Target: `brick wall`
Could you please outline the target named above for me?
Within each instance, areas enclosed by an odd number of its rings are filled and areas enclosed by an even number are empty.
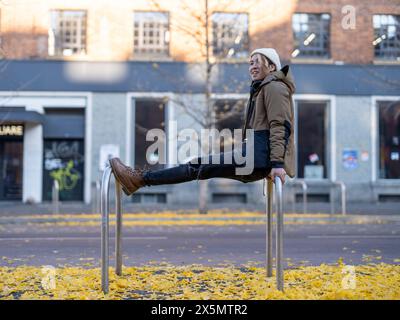
[[[66,58],[74,60],[96,60],[121,61],[134,58],[132,53],[133,43],[133,10],[160,10],[169,11],[171,28],[170,55],[172,60],[187,61],[198,61],[204,58],[204,43],[195,39],[195,37],[204,39],[204,9],[202,1],[157,0],[157,2],[141,0],[134,1],[126,0],[118,0],[118,4],[108,1],[94,1],[70,0],[67,4],[60,0],[45,0],[38,2],[10,1],[0,3],[1,55],[6,58],[15,59],[24,59],[47,58],[47,43],[49,23],[49,9],[74,9],[87,10],[87,54],[79,57],[75,56]],[[373,59],[373,34],[372,15],[377,13],[400,14],[400,0],[326,0],[322,1],[310,0],[252,0],[246,1],[224,0],[209,0],[210,11],[247,12],[249,17],[250,50],[259,47],[271,46],[277,49],[283,60],[290,60],[293,49],[291,18],[294,12],[319,13],[331,13],[331,59],[326,62],[341,61],[348,63],[371,63]],[[342,8],[346,5],[354,6],[356,14],[356,28],[345,30],[342,26],[343,13]]]

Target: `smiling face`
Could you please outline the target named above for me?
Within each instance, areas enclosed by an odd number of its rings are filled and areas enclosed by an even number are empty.
[[[252,80],[252,81],[264,79],[269,73],[275,70],[275,65],[268,64],[268,62],[266,58],[265,58],[260,54],[257,53],[252,56],[251,57],[249,63],[249,73]]]

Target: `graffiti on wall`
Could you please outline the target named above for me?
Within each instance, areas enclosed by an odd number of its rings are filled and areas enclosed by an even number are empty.
[[[79,140],[51,140],[45,141],[44,160],[44,166],[45,194],[46,198],[51,198],[51,189],[53,181],[57,180],[59,184],[60,196],[61,200],[82,200],[83,180],[83,162],[84,158],[83,151],[83,141]]]

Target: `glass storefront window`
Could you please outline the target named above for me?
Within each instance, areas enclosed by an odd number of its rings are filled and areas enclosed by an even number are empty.
[[[298,178],[313,179],[322,179],[327,178],[327,122],[327,102],[313,102],[299,101],[297,104],[297,153]]]
[[[59,197],[60,201],[83,201],[83,194],[84,160],[84,148],[83,139],[45,139],[44,144],[43,194],[43,199],[48,201],[52,199],[52,191],[53,181],[57,180],[59,183],[60,192]]]
[[[379,125],[379,179],[400,179],[400,101],[378,101]]]
[[[148,147],[154,143],[154,141],[146,141],[146,135],[149,130],[154,129],[162,129],[165,133],[165,106],[162,100],[135,100],[135,148],[134,146],[135,153],[135,167],[139,168],[143,168],[145,165],[153,170],[162,169],[165,165],[160,163],[152,164],[149,163],[146,158],[146,152]],[[166,157],[166,143],[164,143],[164,150],[158,154],[159,153],[151,155],[151,161],[158,161],[162,163],[166,163],[166,159],[159,159],[162,152]]]

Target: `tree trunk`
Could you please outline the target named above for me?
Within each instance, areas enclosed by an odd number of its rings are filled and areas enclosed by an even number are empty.
[[[205,122],[212,123],[211,100],[210,98],[212,89],[211,86],[211,68],[209,52],[210,47],[209,44],[209,15],[208,0],[205,0],[205,39],[206,59],[205,63],[206,71],[205,96],[205,103],[207,110],[207,118]],[[206,214],[208,211],[207,205],[208,201],[208,180],[199,180],[199,213]],[[209,150],[205,150],[205,154],[209,152]],[[212,127],[207,125],[206,127],[208,128]]]

